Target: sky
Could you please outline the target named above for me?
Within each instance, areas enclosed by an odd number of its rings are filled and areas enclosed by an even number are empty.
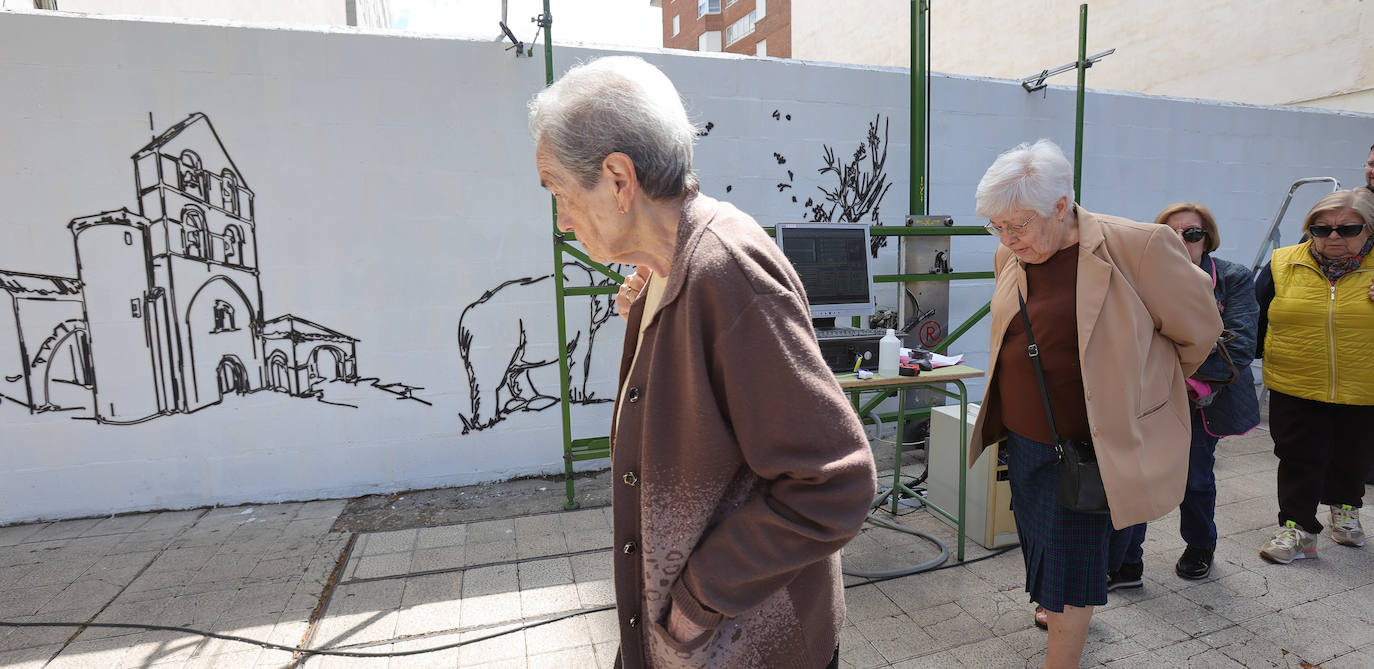
[[[552,29],[555,42],[580,42],[606,45],[651,48],[662,47],[661,8],[650,6],[649,0],[550,0],[550,12],[554,18]],[[500,36],[501,0],[389,0],[393,28],[419,32],[451,34],[475,38],[493,39]],[[528,44],[538,30],[530,19],[543,12],[542,0],[508,0],[508,24],[517,37]]]

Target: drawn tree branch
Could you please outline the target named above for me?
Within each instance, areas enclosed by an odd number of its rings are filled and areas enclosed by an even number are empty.
[[[817,186],[823,197],[820,202],[808,198],[806,205],[809,209],[803,217],[813,221],[859,222],[867,220],[878,222],[880,204],[892,185],[885,170],[888,150],[890,121],[879,114],[868,125],[866,140],[858,145],[848,162],[842,163],[831,146],[823,145],[823,166],[817,170],[820,175],[833,174],[837,183],[833,187]],[[876,236],[871,243],[871,252],[876,258],[878,249],[888,244],[886,238]],[[878,130],[881,124],[882,130],[881,137]]]

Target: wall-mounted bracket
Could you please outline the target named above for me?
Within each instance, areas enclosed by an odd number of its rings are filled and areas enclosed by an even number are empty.
[[[1034,92],[1047,86],[1046,81],[1049,77],[1078,68],[1080,63],[1076,61],[1051,69],[1043,70],[1039,73],[1022,79],[1020,83],[1027,92]],[[1115,49],[1110,49],[1086,58],[1083,63],[1083,68],[1090,68],[1093,64],[1114,53]]]

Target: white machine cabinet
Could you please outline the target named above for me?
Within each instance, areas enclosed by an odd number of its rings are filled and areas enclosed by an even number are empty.
[[[1010,509],[1011,493],[1001,442],[988,447],[967,474],[966,489],[966,537],[990,549],[1018,543],[1014,517]],[[926,484],[929,500],[943,509],[957,509],[959,453],[959,408],[958,404],[932,408],[929,441],[927,451],[929,472]],[[971,403],[968,407],[968,434],[972,434],[980,405]],[[953,526],[953,522],[938,514],[932,514]]]

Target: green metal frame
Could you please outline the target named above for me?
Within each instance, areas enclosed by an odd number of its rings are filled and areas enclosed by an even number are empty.
[[[565,509],[572,510],[581,507],[575,499],[574,463],[587,460],[601,459],[610,456],[609,437],[573,439],[571,433],[570,398],[570,376],[567,355],[567,333],[565,300],[569,297],[606,295],[613,294],[618,290],[617,286],[591,286],[567,287],[564,282],[563,268],[569,257],[620,283],[624,280],[623,276],[600,263],[595,262],[585,252],[569,243],[576,240],[575,233],[559,231],[557,223],[558,215],[556,199],[550,196],[552,226],[553,256],[553,270],[559,358],[560,408],[565,470],[566,501]],[[546,87],[554,83],[551,29],[552,19],[549,0],[544,0],[542,21],[546,78]]]
[[[901,460],[903,445],[900,435],[904,433],[905,420],[910,415],[929,415],[930,407],[917,410],[900,411],[889,414],[896,420],[895,456],[891,490],[886,496],[890,497],[892,514],[896,515],[899,511],[900,499],[903,494],[918,500],[932,511],[948,519],[955,524],[957,536],[956,549],[956,561],[963,562],[965,557],[967,498],[965,493],[967,482],[967,467],[959,467],[957,512],[953,513],[930,501],[927,496],[914,490],[901,481]],[[915,379],[910,385],[903,385],[891,390],[871,391],[852,389],[846,391],[851,397],[852,404],[861,417],[871,416],[871,407],[895,393],[900,405],[904,405],[907,389],[923,385]],[[959,462],[967,462],[968,435],[967,430],[968,390],[962,379],[951,379],[942,383],[954,384],[958,392],[951,392],[944,388],[928,387],[929,390],[943,394],[958,401],[960,408]],[[860,407],[860,395],[864,392],[877,392],[878,396]]]
[[[1084,114],[1086,70],[1091,64],[1087,61],[1086,50],[1086,44],[1088,5],[1085,3],[1080,5],[1080,17],[1077,71],[1077,83],[1075,133],[1074,177],[1074,191],[1079,203],[1083,201],[1081,191],[1081,183],[1083,147],[1083,120]]]
[[[550,198],[553,224],[554,278],[559,357],[560,401],[567,501],[564,509],[577,509],[573,477],[574,462],[606,458],[610,455],[609,436],[573,439],[571,435],[570,400],[570,377],[566,355],[567,337],[565,299],[571,296],[609,295],[617,291],[617,286],[568,287],[564,285],[562,269],[567,255],[621,284],[625,277],[590,259],[584,252],[568,243],[576,240],[575,235],[558,231],[556,201]],[[911,137],[909,211],[914,215],[927,214],[927,93],[930,77],[928,66],[929,43],[927,29],[930,0],[911,0]],[[1081,176],[1086,68],[1091,65],[1086,58],[1087,3],[1080,6],[1078,77],[1075,126],[1074,187],[1078,202],[1082,202]],[[981,226],[872,226],[870,234],[874,236],[966,236],[987,234]],[[994,272],[963,272],[942,274],[906,274],[874,275],[874,283],[895,283],[981,279],[993,278]],[[991,312],[987,302],[931,349],[941,354]],[[546,85],[553,85],[553,72],[550,0],[543,0],[543,20]],[[930,408],[900,409],[895,412],[878,415],[882,420],[927,416]],[[862,406],[856,405],[861,417],[869,416],[880,403],[899,391],[878,393]]]

